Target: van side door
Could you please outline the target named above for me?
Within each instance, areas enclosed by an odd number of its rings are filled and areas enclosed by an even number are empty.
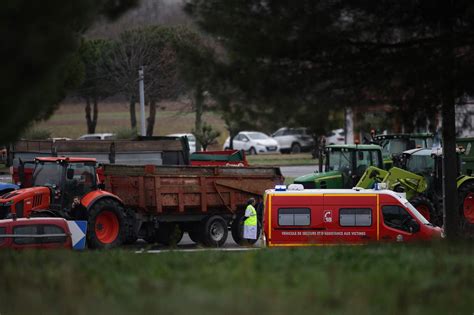
[[[324,220],[327,227],[325,233],[328,242],[332,242],[349,243],[353,244],[358,243],[364,243],[376,240],[377,211],[376,194],[353,194],[348,195],[338,194],[325,194],[324,199]]]

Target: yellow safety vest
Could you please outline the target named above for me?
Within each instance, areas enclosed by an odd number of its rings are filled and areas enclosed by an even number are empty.
[[[257,213],[254,207],[250,204],[251,205],[248,205],[246,209],[246,213],[249,212],[250,212],[250,216],[248,217],[247,218],[244,223],[245,226],[257,226]]]

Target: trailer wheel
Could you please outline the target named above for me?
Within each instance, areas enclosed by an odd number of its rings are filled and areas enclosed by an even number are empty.
[[[202,233],[199,231],[188,231],[189,238],[195,243],[202,243]]]
[[[228,229],[227,222],[220,216],[212,216],[207,219],[204,223],[204,230],[202,234],[202,239],[203,243],[207,246],[214,247],[220,247],[226,242],[228,234]]]
[[[433,203],[430,199],[423,195],[418,195],[410,200],[410,202],[425,218],[426,219],[433,224],[439,226],[443,224],[439,220],[443,218],[437,212],[435,207]]]
[[[105,249],[117,247],[123,244],[126,238],[127,231],[125,210],[117,201],[110,199],[103,199],[96,202],[90,209],[89,214],[87,238],[88,244],[91,248]]]
[[[182,238],[184,233],[183,231],[178,224],[172,223],[161,223],[159,227],[156,231],[156,240],[157,242],[167,246],[175,246],[180,242]]]
[[[240,215],[232,222],[231,231],[234,242],[241,246],[252,245],[256,243],[260,236],[262,226],[260,220],[257,220],[257,239],[253,240],[244,239],[243,236],[244,225],[244,221],[245,219],[243,215]]]

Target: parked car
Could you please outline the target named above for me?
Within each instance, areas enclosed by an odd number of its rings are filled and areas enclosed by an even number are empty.
[[[326,143],[327,145],[334,144],[345,144],[345,134],[344,129],[335,129],[326,134]]]
[[[190,153],[194,153],[196,150],[196,140],[195,136],[191,133],[177,133],[173,134],[169,134],[166,136],[179,137],[187,137],[190,151]]]
[[[26,249],[27,248],[45,248],[49,249],[56,248],[63,248],[72,249],[72,242],[71,233],[66,220],[61,218],[20,218],[18,219],[10,219],[0,220],[0,248]]]
[[[314,144],[314,139],[309,133],[307,128],[289,128],[285,127],[277,130],[272,136],[278,143],[282,153],[299,153],[303,151],[309,151],[313,148]]]
[[[92,134],[85,134],[78,138],[78,140],[108,140],[115,139],[116,135],[112,133],[96,133]]]
[[[233,142],[233,149],[238,150],[243,150],[247,152],[251,155],[255,154],[270,153],[275,153],[279,152],[279,146],[276,140],[261,132],[253,131],[241,131],[234,137]],[[230,138],[228,137],[225,142],[223,147],[225,151],[226,150],[230,149]]]

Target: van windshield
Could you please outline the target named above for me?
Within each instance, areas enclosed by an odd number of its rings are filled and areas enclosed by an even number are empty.
[[[412,204],[407,201],[404,204],[410,211],[413,215],[415,215],[418,220],[423,224],[426,225],[426,224],[430,224],[430,222],[426,220],[426,218],[418,212],[418,211]]]

